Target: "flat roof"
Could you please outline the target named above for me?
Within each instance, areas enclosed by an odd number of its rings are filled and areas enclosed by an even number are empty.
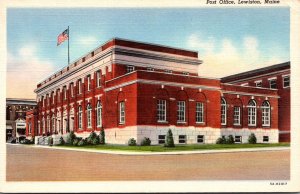
[[[225,83],[228,82],[237,81],[242,79],[249,78],[259,75],[263,75],[264,74],[278,71],[288,69],[290,69],[290,61],[286,62],[269,66],[261,68],[248,71],[232,75],[221,78],[221,82]]]

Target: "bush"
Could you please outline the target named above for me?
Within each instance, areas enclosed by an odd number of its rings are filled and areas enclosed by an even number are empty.
[[[136,146],[136,140],[134,138],[130,138],[128,141],[128,146]]]
[[[171,129],[169,129],[167,133],[165,145],[163,146],[168,147],[175,147],[173,136]]]
[[[150,138],[146,137],[145,136],[141,142],[141,146],[150,146],[151,145],[151,141]]]
[[[257,139],[254,133],[251,133],[249,137],[248,138],[248,143],[251,144],[256,144],[257,143]]]
[[[76,136],[74,132],[72,130],[68,135],[67,137],[66,144],[71,145],[73,145],[73,142],[76,138]]]
[[[83,146],[87,145],[87,143],[86,139],[80,139],[80,140],[77,145],[79,146]]]
[[[73,142],[73,145],[76,146],[77,146],[80,141],[82,138],[75,138]]]
[[[100,139],[99,136],[97,136],[91,140],[91,144],[94,145],[98,145],[100,143]]]
[[[105,132],[103,127],[100,132],[100,133],[99,137],[100,135],[99,143],[101,144],[105,144]]]
[[[65,145],[65,142],[62,136],[61,136],[59,140],[59,145]]]
[[[21,140],[20,143],[23,144],[33,144],[31,140],[27,139],[23,139],[25,140]]]
[[[53,145],[53,139],[50,135],[50,137],[48,137],[48,145],[51,146]]]
[[[216,144],[225,144],[226,143],[226,139],[225,136],[221,136],[223,137],[219,137],[216,142]]]
[[[226,140],[226,144],[234,144],[234,139],[232,135],[229,135],[227,139]]]
[[[88,138],[87,139],[87,144],[89,144],[96,145],[92,143],[96,142],[94,141],[98,141],[94,139],[99,138],[97,134],[95,132],[91,132]]]

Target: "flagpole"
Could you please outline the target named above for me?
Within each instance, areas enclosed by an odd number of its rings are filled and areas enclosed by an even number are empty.
[[[69,44],[70,36],[69,25],[68,27],[68,66],[70,63],[70,59],[69,48]]]

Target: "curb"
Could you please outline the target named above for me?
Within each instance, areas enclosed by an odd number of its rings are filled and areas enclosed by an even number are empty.
[[[185,151],[180,151],[160,152],[138,152],[132,151],[104,150],[83,149],[69,148],[53,146],[47,146],[33,145],[29,147],[36,148],[53,149],[62,150],[77,151],[81,152],[100,153],[105,154],[126,155],[133,155],[131,156],[138,155],[177,155],[198,154],[208,154],[225,153],[246,152],[256,152],[273,151],[277,151],[290,150],[290,147],[275,147],[255,148],[227,149],[209,150],[205,150]],[[7,144],[17,146],[29,146],[27,145],[17,144],[13,144],[5,143]]]

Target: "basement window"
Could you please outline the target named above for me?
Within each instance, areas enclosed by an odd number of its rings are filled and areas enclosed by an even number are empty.
[[[178,140],[179,144],[186,144],[186,135],[179,135],[179,142]]]
[[[204,143],[204,135],[198,135],[197,138],[197,143]]]
[[[240,136],[235,136],[235,143],[242,143],[242,137]]]
[[[165,142],[165,135],[158,135],[158,144],[164,144]]]
[[[263,141],[264,143],[268,143],[269,141],[269,136],[263,136]]]

